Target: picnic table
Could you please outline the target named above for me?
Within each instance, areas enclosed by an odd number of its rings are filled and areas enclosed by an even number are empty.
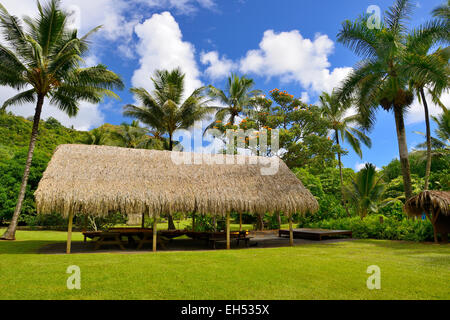
[[[187,236],[193,239],[202,240],[206,241],[212,248],[216,249],[216,243],[219,242],[226,241],[226,232],[186,232]],[[240,242],[244,242],[246,247],[250,246],[249,245],[249,241],[253,238],[248,236],[248,231],[240,231],[238,232],[230,232],[230,239],[236,240],[237,245],[239,246]]]
[[[137,246],[137,250],[139,250],[147,243],[153,243],[153,230],[146,228],[112,228],[107,231],[83,232],[85,243],[87,238],[90,238],[95,243],[94,250],[98,250],[101,246],[108,245],[118,245],[120,249],[125,250],[124,244],[128,244],[132,246]],[[165,248],[165,241],[170,240],[164,236],[163,232],[157,232],[157,243],[163,248]],[[167,236],[179,236],[172,233]],[[122,238],[126,237],[128,241],[123,241]]]

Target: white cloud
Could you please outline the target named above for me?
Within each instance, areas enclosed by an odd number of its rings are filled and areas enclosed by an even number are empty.
[[[153,87],[153,85],[150,78],[156,69],[171,69],[179,67],[186,74],[185,81],[185,89],[186,95],[190,95],[194,90],[202,86],[202,82],[199,80],[200,74],[195,58],[195,48],[191,43],[183,41],[182,34],[178,24],[169,12],[164,12],[160,14],[155,14],[144,22],[136,26],[135,31],[138,38],[137,53],[139,56],[140,67],[134,73],[132,80],[133,87],[143,87],[150,91]]]
[[[424,110],[423,104],[416,98],[408,111],[406,118],[406,124],[420,123],[425,121]],[[435,115],[442,113],[442,109],[437,105],[433,103],[430,95],[426,93],[426,97],[430,116]],[[450,92],[445,92],[442,96],[440,100],[446,106],[450,106]]]
[[[231,72],[237,68],[237,65],[233,61],[228,59],[225,57],[220,58],[217,51],[211,51],[206,53],[204,52],[201,53],[201,64],[209,65],[205,71],[205,72],[212,80],[223,78],[229,76]]]
[[[309,93],[307,92],[302,92],[301,97],[301,101],[305,103],[309,103],[310,99]]]
[[[298,30],[287,32],[276,33],[272,30],[268,30],[264,34],[263,38],[259,45],[259,49],[248,51],[246,55],[240,62],[240,70],[245,73],[253,73],[257,75],[271,77],[280,77],[282,82],[288,82],[295,81],[299,83],[307,90],[311,90],[316,93],[320,93],[323,91],[331,92],[348,74],[353,69],[348,67],[344,68],[340,68],[330,69],[331,65],[327,57],[334,52],[334,43],[325,35],[318,35],[312,40],[303,37]]]

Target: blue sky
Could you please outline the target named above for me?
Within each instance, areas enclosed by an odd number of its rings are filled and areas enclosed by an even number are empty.
[[[224,87],[226,74],[232,71],[250,76],[255,80],[257,88],[267,92],[274,88],[279,88],[297,96],[302,96],[310,103],[315,103],[321,90],[332,90],[359,59],[350,51],[335,41],[342,21],[355,18],[366,11],[370,5],[378,5],[383,12],[394,0],[347,0],[343,1],[307,0],[280,0],[276,1],[260,0],[113,0],[63,0],[63,5],[75,13],[74,23],[84,32],[98,24],[104,24],[104,30],[93,39],[93,49],[87,60],[88,64],[103,63],[122,76],[126,84],[126,89],[120,93],[121,101],[108,100],[100,106],[84,105],[76,119],[69,119],[51,106],[47,106],[43,117],[54,116],[67,125],[72,125],[80,129],[90,129],[106,122],[116,124],[132,120],[123,118],[121,114],[123,105],[135,102],[128,91],[131,86],[150,87],[149,77],[155,68],[171,68],[179,65],[187,75],[187,88],[192,89],[200,85],[212,84],[219,87]],[[398,155],[398,149],[393,116],[383,111],[379,111],[377,123],[370,135],[374,146],[369,150],[364,148],[362,160],[352,152],[343,159],[345,166],[355,169],[360,163],[371,162],[381,168]],[[424,139],[412,131],[425,131],[421,107],[416,101],[407,120],[408,147],[412,147]],[[441,4],[440,0],[420,0],[410,25],[417,25],[427,20],[432,9]],[[32,14],[35,7],[35,0],[0,0],[10,12],[17,15]],[[29,116],[33,110],[32,105],[10,109],[18,114]],[[0,87],[0,101],[10,95],[11,90]],[[437,113],[439,109],[432,106],[432,113]],[[443,100],[449,102],[448,95]]]

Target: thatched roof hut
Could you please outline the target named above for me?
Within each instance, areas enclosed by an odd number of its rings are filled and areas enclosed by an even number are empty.
[[[205,155],[190,153],[179,153],[164,151],[129,149],[105,146],[75,145],[61,145],[56,150],[46,170],[35,194],[38,213],[45,214],[55,212],[68,216],[79,214],[86,214],[104,216],[111,212],[120,212],[130,216],[146,214],[156,217],[175,212],[223,215],[231,211],[261,214],[268,212],[282,212],[287,215],[295,213],[315,212],[318,208],[318,202],[281,160],[276,160],[278,167],[274,175],[265,175],[261,173],[268,167],[267,158],[244,156]],[[182,156],[189,164],[177,162]],[[205,162],[204,156],[210,161]]]
[[[433,226],[434,236],[434,242],[438,242],[437,234],[440,233],[442,237],[442,241],[446,243],[448,242],[448,233],[450,233],[450,191],[424,191],[416,196],[408,200],[405,205],[405,209],[408,214],[412,216],[420,216],[425,213]]]
[[[408,214],[412,216],[421,216],[425,212],[439,212],[444,215],[450,216],[450,191],[425,191],[412,198],[407,201],[405,205],[405,209]]]

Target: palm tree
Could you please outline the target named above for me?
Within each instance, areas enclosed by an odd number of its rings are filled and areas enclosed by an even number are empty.
[[[123,123],[120,125],[117,131],[111,131],[110,135],[113,140],[118,142],[120,146],[127,148],[134,148],[132,149],[141,148],[146,148],[150,146],[150,142],[151,138],[147,134],[147,129],[139,127],[138,121],[133,121],[131,124]]]
[[[124,108],[124,116],[132,117],[139,120],[143,123],[169,136],[169,150],[173,150],[174,143],[173,138],[174,132],[179,129],[188,129],[197,121],[203,118],[207,114],[217,109],[209,105],[211,101],[204,93],[206,89],[203,87],[196,89],[188,98],[183,101],[184,89],[184,80],[185,76],[178,67],[172,71],[162,70],[156,70],[155,77],[151,79],[155,88],[154,93],[149,93],[145,88],[132,88],[131,91],[142,104],[142,106],[126,105]]]
[[[212,101],[204,94],[205,88],[203,87],[196,89],[188,98],[183,101],[184,89],[184,80],[185,76],[179,68],[170,71],[164,70],[157,70],[152,81],[155,88],[154,93],[149,93],[145,88],[132,88],[131,91],[142,104],[144,106],[125,105],[123,115],[138,119],[143,123],[169,136],[169,150],[173,150],[174,143],[173,138],[174,132],[179,129],[188,129],[197,121],[203,118],[207,114],[217,109],[208,104]],[[172,216],[168,215],[169,229],[176,229]]]
[[[215,126],[217,121],[223,122],[225,118],[233,126],[237,117],[243,112],[248,112],[248,110],[252,105],[252,98],[260,94],[261,90],[251,90],[254,86],[254,81],[244,76],[240,77],[235,74],[233,74],[228,78],[225,92],[212,86],[209,86],[209,95],[213,98],[217,100],[226,107],[220,109],[215,116],[215,121],[206,128],[209,129]]]
[[[372,164],[366,164],[364,168],[359,172],[357,174],[356,179],[353,179],[351,185],[344,188],[345,197],[355,206],[356,210],[362,219],[370,213],[376,213],[378,209],[378,203],[380,202],[384,189],[381,177],[377,178],[376,167]]]
[[[450,111],[446,108],[442,106],[443,113],[438,116],[431,116],[432,120],[436,123],[437,127],[435,131],[437,137],[431,137],[431,142],[432,148],[435,152],[434,155],[440,155],[441,153],[435,151],[442,150],[445,152],[450,150]],[[427,149],[428,141],[415,146],[420,150]],[[421,132],[415,131],[415,133],[425,136],[427,135]]]
[[[450,0],[447,0],[447,3],[445,3],[440,6],[439,6],[432,11],[432,15],[437,18],[442,20],[446,23],[449,24],[450,22]]]
[[[338,154],[338,162],[340,174],[340,179],[343,205],[346,209],[348,215],[350,215],[344,201],[343,186],[344,188],[341,157],[341,143],[345,143],[347,141],[355,152],[362,158],[361,142],[365,145],[370,148],[372,144],[371,139],[364,134],[364,132],[353,126],[353,125],[359,121],[359,115],[347,116],[345,115],[351,105],[351,101],[341,102],[336,94],[333,90],[333,94],[329,94],[324,91],[320,97],[322,115],[327,121],[330,127],[333,131],[333,139],[338,147],[337,156]]]
[[[439,100],[440,96],[449,88],[449,75],[448,60],[450,56],[450,50],[440,48],[433,53],[429,53],[433,47],[440,43],[448,43],[448,24],[444,23],[439,20],[434,20],[419,28],[410,33],[407,39],[405,54],[404,58],[407,65],[406,70],[410,75],[410,87],[416,94],[419,100],[424,105],[425,121],[426,125],[427,155],[425,179],[424,190],[428,190],[430,172],[431,172],[432,147],[430,121],[428,105],[425,94],[425,89],[428,89],[433,98],[433,101],[442,104]]]
[[[109,138],[107,133],[104,129],[100,128],[95,128],[89,132],[87,137],[83,142],[84,144],[93,145],[106,145],[108,142],[108,138]]]
[[[101,65],[89,68],[79,68],[88,49],[88,37],[100,28],[96,28],[80,39],[76,30],[69,29],[67,25],[67,13],[60,9],[60,4],[58,0],[52,0],[43,6],[38,2],[38,14],[36,18],[24,17],[23,22],[11,14],[0,4],[0,28],[7,45],[0,45],[0,85],[9,86],[18,90],[24,90],[4,103],[3,108],[13,105],[28,103],[36,103],[35,113],[26,164],[16,207],[10,224],[2,239],[14,240],[18,220],[25,194],[38,131],[41,114],[45,98],[49,98],[51,103],[71,116],[76,116],[80,100],[92,103],[100,103],[104,96],[117,97],[111,90],[115,88],[122,88],[123,84],[119,76]]]
[[[404,120],[404,115],[414,99],[414,94],[408,89],[409,78],[405,69],[406,65],[404,57],[408,33],[405,24],[414,7],[410,0],[396,0],[395,4],[386,12],[384,21],[379,29],[369,29],[365,18],[360,18],[354,22],[345,21],[338,35],[338,41],[348,47],[364,59],[357,64],[355,69],[345,80],[339,90],[339,98],[345,100],[354,97],[357,107],[365,128],[371,128],[375,121],[375,113],[379,106],[388,111],[393,111],[395,119],[397,136],[406,200],[412,197],[412,186]]]

